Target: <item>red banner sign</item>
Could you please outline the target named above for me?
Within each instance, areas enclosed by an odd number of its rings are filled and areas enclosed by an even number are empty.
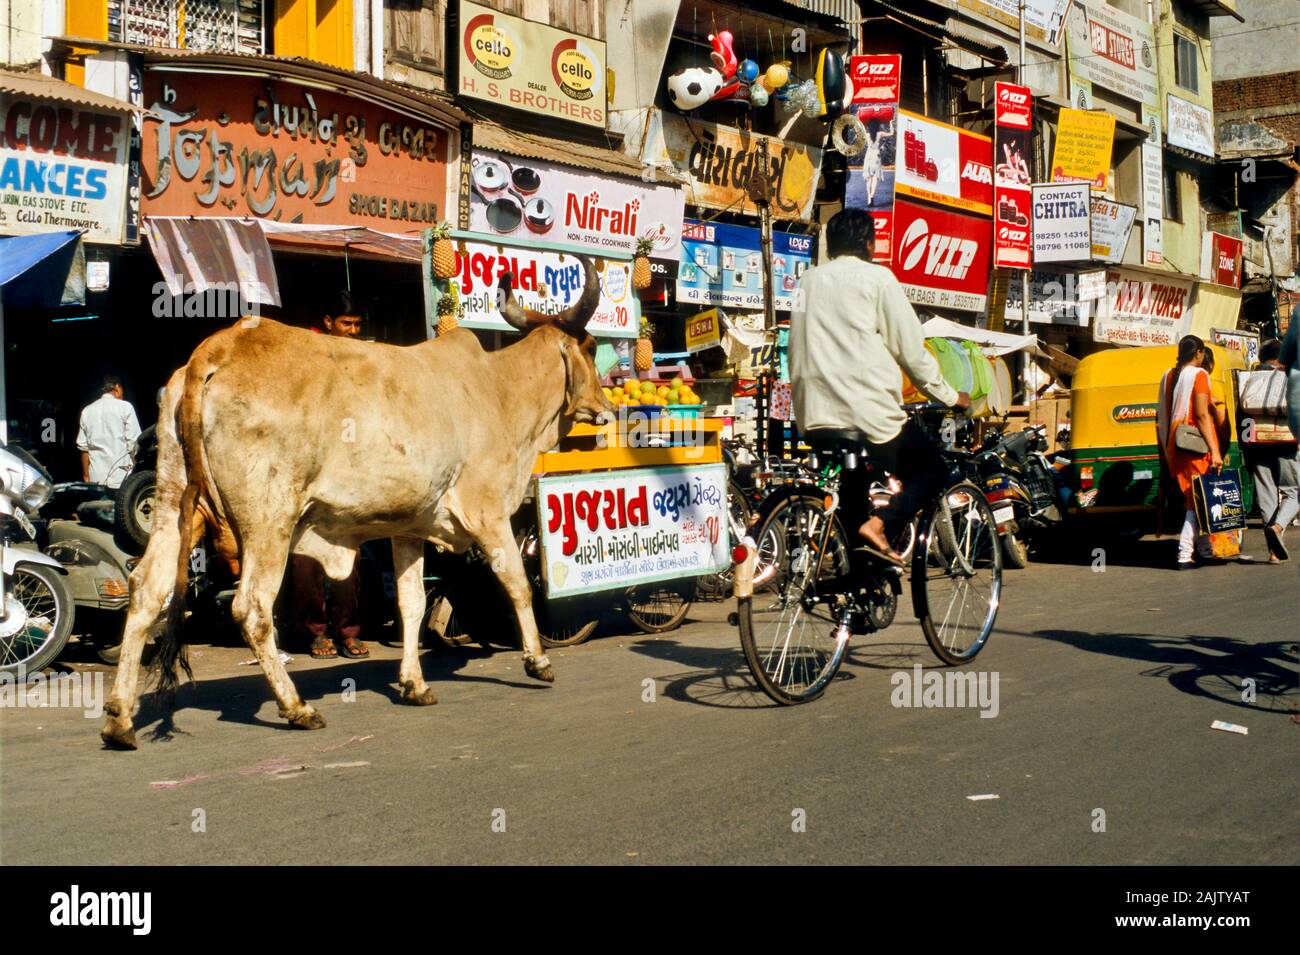
[[[849,158],[845,202],[845,207],[866,209],[872,214],[875,231],[875,259],[887,265],[892,257],[894,188],[896,165],[899,93],[901,80],[901,56],[895,54],[854,56],[850,58],[850,77],[853,89],[850,110],[862,122],[866,132],[866,140],[862,151]]]
[[[986,306],[992,254],[991,221],[987,218],[919,204],[900,199],[895,203],[894,222],[897,238],[892,268],[912,303],[970,311],[983,311]]]
[[[1215,284],[1237,288],[1241,287],[1243,240],[1215,232],[1210,232],[1203,235],[1201,277]]]
[[[900,111],[899,148],[896,175],[896,195],[921,199],[984,215],[992,214],[994,198],[993,169],[993,144],[991,138],[976,134],[905,111]]]
[[[999,82],[995,86],[995,165],[994,169],[995,195],[994,266],[1028,269],[1031,265],[1032,231],[1031,221],[1032,203],[1030,158],[1032,154],[1033,108],[1032,93],[1028,87]]]

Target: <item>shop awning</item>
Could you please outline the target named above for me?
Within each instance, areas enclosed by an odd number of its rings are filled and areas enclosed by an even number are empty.
[[[938,337],[972,341],[981,347],[983,351],[992,356],[1003,356],[1021,351],[1035,349],[1038,341],[1035,335],[1018,335],[981,329],[961,324],[948,319],[936,316],[923,323],[922,330],[927,337]]]
[[[422,257],[422,238],[418,235],[387,233],[363,227],[346,227],[320,226],[257,220],[267,239],[278,250],[284,251],[353,253],[419,264]]]
[[[76,241],[81,234],[79,230],[16,236],[0,236],[0,285],[4,285],[24,274],[70,243]]]
[[[171,295],[202,294],[210,291],[237,292],[245,302],[280,306],[280,297],[274,264],[265,234],[255,221],[232,218],[175,218],[150,216],[145,218],[146,236]]]
[[[633,178],[640,178],[645,170],[639,159],[614,150],[572,141],[566,141],[506,128],[496,123],[481,120],[474,125],[472,136],[474,146],[528,159],[549,161],[594,171]],[[661,177],[672,183],[675,178],[661,172]]]

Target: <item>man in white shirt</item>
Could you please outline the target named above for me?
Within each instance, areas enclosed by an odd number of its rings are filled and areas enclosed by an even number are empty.
[[[118,378],[110,375],[104,379],[100,397],[82,410],[76,447],[81,451],[83,481],[118,488],[130,472],[133,464],[131,455],[133,444],[140,434],[138,420],[132,405],[124,400],[122,384]]]
[[[807,271],[801,281],[802,310],[793,315],[790,328],[789,361],[796,423],[804,436],[812,441],[818,428],[858,430],[873,461],[903,481],[904,488],[890,504],[859,525],[856,517],[865,513],[867,493],[862,469],[845,473],[841,493],[847,527],[856,527],[870,552],[894,563],[902,563],[890,544],[928,500],[942,491],[948,470],[929,436],[902,411],[902,365],[916,387],[943,404],[963,410],[970,407],[970,395],[954,390],[944,379],[938,363],[925,347],[920,322],[897,279],[887,268],[872,263],[874,229],[871,215],[865,210],[847,208],[827,223],[827,249],[832,261]]]

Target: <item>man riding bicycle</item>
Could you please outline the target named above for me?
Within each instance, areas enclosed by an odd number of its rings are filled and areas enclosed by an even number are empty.
[[[857,528],[864,550],[893,564],[903,563],[891,544],[924,504],[943,491],[949,473],[940,453],[922,428],[902,411],[902,366],[916,387],[942,404],[964,410],[970,407],[970,395],[955,390],[944,380],[938,363],[925,347],[920,321],[892,272],[872,262],[875,230],[870,212],[847,208],[831,218],[826,227],[829,263],[808,270],[801,279],[802,310],[792,316],[789,340],[789,363],[796,421],[804,436],[814,441],[818,428],[858,431],[872,460],[904,483],[890,504],[865,520],[868,501],[865,469],[844,472],[840,491],[847,528]]]

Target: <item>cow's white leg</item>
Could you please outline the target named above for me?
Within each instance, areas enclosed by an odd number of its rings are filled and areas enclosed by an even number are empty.
[[[245,640],[253,651],[271,685],[279,706],[280,715],[297,729],[319,729],[325,726],[324,720],[312,706],[303,702],[279,658],[273,619],[273,604],[287,564],[289,535],[287,531],[275,544],[245,545],[241,570],[241,577],[232,606],[232,617],[241,627]]]
[[[525,671],[528,675],[546,682],[554,682],[554,673],[541,645],[532,606],[532,592],[508,519],[478,535],[478,543],[487,555],[515,610],[522,639]]]
[[[175,521],[160,520],[140,563],[131,574],[129,610],[127,614],[114,686],[104,709],[106,720],[100,737],[111,746],[136,749],[136,741],[133,729],[133,712],[137,695],[140,663],[144,645],[150,629],[164,619],[164,607],[174,595],[181,535]]]
[[[397,585],[398,607],[403,636],[403,652],[399,674],[402,701],[416,705],[431,705],[437,703],[437,697],[425,681],[419,664],[418,647],[426,600],[423,578],[424,541],[398,538],[391,539]]]

